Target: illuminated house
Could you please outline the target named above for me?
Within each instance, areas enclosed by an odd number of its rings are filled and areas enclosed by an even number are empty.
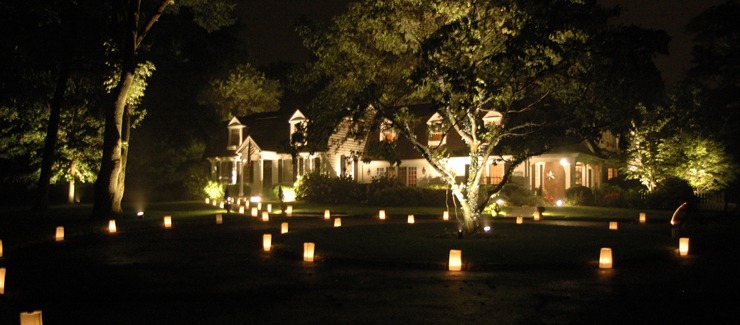
[[[312,146],[313,152],[300,149],[308,142],[302,134],[309,119],[299,110],[294,111],[254,114],[244,118],[232,118],[228,124],[225,150],[209,154],[212,178],[229,185],[231,196],[264,195],[271,192],[273,187],[279,184],[292,185],[298,176],[313,172],[318,172],[334,176],[346,175],[361,183],[370,183],[373,178],[385,176],[396,177],[406,186],[440,183],[439,174],[404,137],[387,122],[382,122],[361,139],[356,139],[349,135],[351,122],[344,120],[321,146]],[[597,187],[604,181],[616,176],[616,169],[604,157],[606,152],[617,152],[617,139],[607,132],[598,144],[586,142],[555,148],[547,153],[529,159],[515,168],[511,181],[524,185],[548,199],[556,200],[564,198],[566,189],[575,186]],[[445,134],[436,125],[441,118],[435,113],[430,112],[426,114],[419,114],[415,128],[417,139],[431,146],[443,147],[451,154],[449,165],[456,173],[460,182],[466,179],[468,158],[465,144],[456,132]],[[481,184],[498,184],[503,177],[506,162],[489,161],[485,166]],[[377,154],[377,147],[394,142],[394,162]],[[500,123],[502,116],[497,111],[490,111],[483,117],[484,123]],[[295,165],[290,152],[291,136],[299,136],[293,141],[296,152]]]

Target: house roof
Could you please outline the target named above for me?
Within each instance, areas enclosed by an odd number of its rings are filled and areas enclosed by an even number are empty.
[[[290,137],[290,125],[288,122],[291,115],[296,111],[283,112],[285,111],[279,111],[275,112],[258,113],[239,118],[240,122],[246,126],[244,137],[249,136],[257,143],[262,150],[280,152],[286,152]]]

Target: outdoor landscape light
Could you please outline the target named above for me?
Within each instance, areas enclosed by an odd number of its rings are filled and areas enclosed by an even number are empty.
[[[558,200],[557,199],[556,204],[558,207],[562,207],[563,205],[563,200]]]
[[[448,211],[444,211],[443,214],[443,220],[445,221],[449,220],[449,213]]]
[[[327,208],[324,212],[324,218],[325,220],[329,220],[330,218],[330,210],[328,209]]]
[[[0,240],[0,257],[4,256],[3,255],[3,249],[2,240]]]
[[[606,269],[608,269],[612,268],[612,252],[611,248],[601,248],[599,262],[599,268]]]
[[[210,199],[209,198],[205,198],[205,204],[210,204]]]
[[[516,219],[516,224],[522,224],[523,222],[523,218],[522,216],[518,216]]]
[[[35,311],[29,312],[21,312],[20,315],[20,325],[42,325],[42,312],[39,310]]]
[[[137,217],[142,218],[144,216],[144,212],[142,211],[138,211],[137,213]]]
[[[115,233],[117,232],[116,221],[114,220],[109,220],[108,229],[109,233]]]
[[[245,211],[245,207],[243,206],[239,206],[239,214],[244,214]]]
[[[222,224],[223,221],[222,214],[217,214],[216,217],[216,224]]]
[[[409,224],[413,224],[415,223],[415,219],[413,214],[409,214],[407,220],[407,221]]]
[[[289,227],[287,222],[283,222],[282,224],[281,222],[281,234],[289,233],[288,232]]]
[[[225,206],[225,204],[222,200],[219,204],[219,208],[223,209]]]
[[[646,213],[643,212],[639,214],[639,222],[641,223],[645,223],[646,221]]]
[[[253,217],[257,217],[258,215],[258,211],[257,207],[252,207],[251,210],[251,216]]]
[[[269,213],[267,211],[263,211],[262,213],[262,217],[261,219],[266,222],[269,221]]]
[[[0,295],[4,295],[5,287],[5,282],[6,268],[0,268]]]
[[[271,249],[271,243],[272,235],[270,234],[263,234],[263,249],[265,252],[269,252]]]
[[[315,243],[311,242],[304,242],[304,253],[303,258],[305,262],[314,262]]]
[[[687,237],[681,237],[679,240],[679,252],[680,256],[687,256],[689,251],[689,238]]]
[[[271,213],[272,211],[272,206],[271,204],[267,204],[266,208],[267,210],[267,212]]]
[[[536,221],[540,220],[541,213],[539,211],[535,211],[533,215],[533,219]]]
[[[618,228],[618,223],[615,221],[611,221],[613,222],[609,222],[609,229],[612,230],[617,230]]]
[[[485,232],[490,232],[491,228],[490,226],[485,226],[484,229]]]
[[[385,220],[386,218],[386,214],[385,210],[379,210],[379,215],[378,213],[379,220]]]
[[[218,203],[217,200],[214,199],[212,202],[213,207],[214,206],[217,206]]]
[[[342,221],[341,223],[341,218],[335,218],[334,221],[334,227],[341,227]]]
[[[285,211],[287,216],[292,216],[293,208],[293,206],[291,205],[289,205],[287,206]]]
[[[171,228],[172,226],[172,217],[170,216],[165,216],[164,219],[164,227],[167,228]]]
[[[64,227],[60,226],[56,228],[55,240],[58,241],[63,241],[64,239]]]
[[[462,267],[461,256],[461,250],[459,250],[451,249],[449,255],[449,270],[452,271],[461,271]]]

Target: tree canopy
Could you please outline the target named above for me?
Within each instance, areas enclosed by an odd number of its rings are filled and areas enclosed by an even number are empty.
[[[318,118],[311,121],[319,127],[309,127],[309,132],[319,130],[330,132],[340,119],[351,117],[356,121],[362,121],[373,115],[369,130],[386,120],[401,132],[442,176],[465,211],[464,229],[473,232],[479,212],[478,191],[484,164],[493,160],[507,163],[504,182],[492,191],[499,191],[516,165],[529,157],[564,143],[597,138],[601,129],[624,127],[629,120],[616,98],[624,88],[605,85],[609,66],[618,61],[626,67],[635,62],[648,66],[661,44],[633,44],[645,50],[616,53],[617,45],[627,34],[607,27],[605,20],[616,12],[599,7],[594,1],[447,1],[390,1],[361,1],[350,6],[347,13],[336,18],[328,30],[318,33],[305,26],[301,32],[315,57],[304,80],[319,89],[317,98],[310,108]],[[413,106],[428,105],[440,116],[441,129],[459,134],[469,149],[468,179],[462,184],[455,181],[456,176],[446,165],[447,151],[427,145],[415,137]],[[615,77],[626,85],[636,77],[629,72],[645,71],[630,67]],[[493,110],[502,116],[499,123],[488,123],[482,118]]]

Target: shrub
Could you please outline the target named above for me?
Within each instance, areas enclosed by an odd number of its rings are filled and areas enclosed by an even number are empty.
[[[510,183],[505,185],[504,185],[500,192],[499,191],[499,196],[504,199],[507,203],[506,204],[514,206],[537,206],[545,204],[541,197],[536,196],[532,191],[525,187],[515,183]]]
[[[445,190],[416,187],[408,187],[404,186],[398,187],[386,187],[371,194],[368,199],[368,204],[382,206],[445,206]]]
[[[357,183],[351,178],[346,176],[338,177],[332,177],[316,173],[312,173],[301,177],[297,183],[296,188],[297,199],[303,201],[315,203],[361,203],[362,199],[363,187]]]
[[[655,191],[648,195],[646,201],[648,207],[658,209],[674,209],[684,202],[692,202],[696,200],[693,189],[686,180],[675,178],[668,178],[659,184]]]
[[[208,181],[203,190],[208,198],[212,199],[222,199],[224,196],[225,190],[223,185],[217,182],[213,181]]]
[[[575,205],[593,205],[594,201],[594,195],[591,189],[587,187],[583,186],[574,186],[567,189],[566,192],[566,200],[568,204]]]
[[[613,185],[607,184],[605,183],[598,187],[593,190],[594,201],[594,205],[598,206],[607,207],[626,207],[627,205],[625,198],[624,191],[620,187]]]

